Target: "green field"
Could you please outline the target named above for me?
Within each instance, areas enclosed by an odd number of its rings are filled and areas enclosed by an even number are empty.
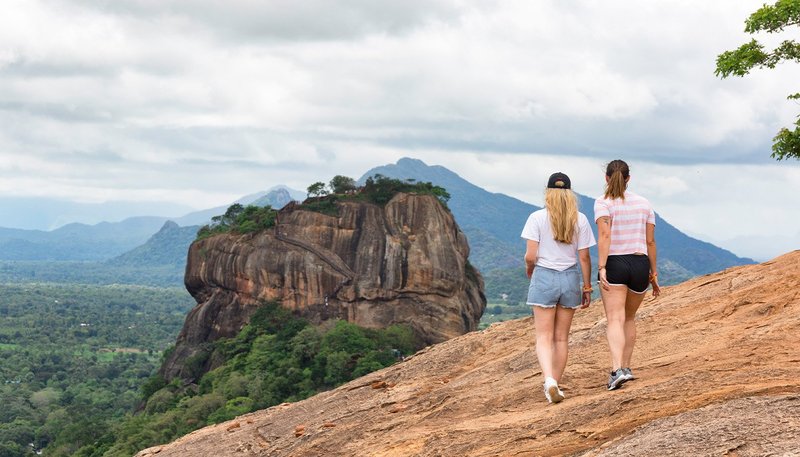
[[[530,307],[524,304],[515,305],[511,305],[504,303],[488,303],[479,324],[479,329],[484,329],[494,323],[507,321],[532,315]]]

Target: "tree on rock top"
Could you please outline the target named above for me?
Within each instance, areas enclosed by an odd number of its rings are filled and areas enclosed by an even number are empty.
[[[337,175],[330,181],[329,186],[333,193],[338,194],[342,194],[356,190],[356,183],[354,179],[346,176]]]
[[[307,187],[307,193],[309,197],[319,197],[324,196],[328,194],[328,192],[323,182],[316,182]]]

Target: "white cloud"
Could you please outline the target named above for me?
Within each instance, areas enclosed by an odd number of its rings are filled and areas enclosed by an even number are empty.
[[[800,66],[789,64],[740,79],[720,80],[713,75],[715,56],[750,39],[742,32],[744,19],[763,2],[660,0],[633,5],[619,0],[597,2],[441,0],[437,1],[269,2],[176,1],[10,0],[0,21],[0,195],[52,195],[81,200],[114,199],[168,199],[200,208],[282,183],[299,189],[337,174],[356,176],[372,167],[409,155],[453,169],[480,186],[537,203],[540,184],[554,169],[569,173],[579,191],[592,196],[602,191],[603,162],[623,156],[634,166],[634,181],[677,226],[712,236],[725,231],[737,236],[771,230],[734,216],[744,207],[763,218],[791,203],[784,195],[796,194],[797,162],[774,164],[768,160],[770,139],[779,128],[793,121],[800,108],[784,98],[798,89]],[[757,179],[765,173],[777,177],[768,199]],[[796,215],[785,211],[774,217],[782,223],[797,225]]]
[[[334,2],[323,0],[308,0],[301,2],[289,0],[274,0],[267,2],[238,2],[234,4],[217,0],[195,0],[190,3],[180,0],[116,0],[112,2],[92,0],[76,0],[65,4],[79,5],[87,11],[99,10],[115,15],[147,21],[168,21],[175,26],[182,25],[187,28],[205,29],[225,39],[235,43],[254,40],[279,41],[309,41],[353,39],[372,33],[403,34],[432,20],[451,20],[458,12],[458,2],[445,0],[406,0],[402,2],[366,0],[352,0],[345,2]]]

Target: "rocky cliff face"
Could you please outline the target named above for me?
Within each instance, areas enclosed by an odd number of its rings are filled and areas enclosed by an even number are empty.
[[[184,284],[199,304],[188,315],[174,351],[162,367],[162,374],[168,380],[178,376],[190,379],[199,366],[214,363],[202,360],[203,346],[221,337],[233,337],[247,322],[253,311],[264,301],[275,300],[314,322],[339,318],[367,327],[384,327],[397,323],[408,324],[428,343],[440,342],[475,329],[486,304],[481,276],[467,262],[469,249],[466,238],[456,225],[452,216],[433,196],[398,194],[383,207],[363,202],[340,202],[338,218],[301,209],[291,205],[281,211],[274,229],[255,234],[241,235],[220,235],[194,242],[189,250]]]
[[[260,411],[194,432],[171,444],[141,451],[138,457],[251,456],[647,456],[733,456],[796,455],[800,449],[800,291],[800,250],[763,264],[737,267],[666,288],[658,300],[646,299],[637,318],[638,339],[632,367],[639,378],[610,393],[605,386],[610,361],[605,335],[606,323],[599,301],[576,314],[571,334],[570,357],[562,384],[567,399],[557,405],[548,405],[541,391],[541,373],[536,360],[532,318],[508,321],[429,347],[400,363],[305,400]]]

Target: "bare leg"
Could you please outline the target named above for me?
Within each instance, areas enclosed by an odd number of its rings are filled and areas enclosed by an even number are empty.
[[[556,308],[545,308],[538,306],[533,306],[536,335],[536,352],[540,367],[544,378],[550,377],[554,377],[553,363],[554,349],[553,345],[556,314]]]
[[[626,286],[610,286],[610,290],[606,290],[601,287],[601,295],[607,320],[607,336],[612,362],[612,370],[617,370],[623,366],[623,360],[626,341],[625,329],[627,288]]]
[[[554,338],[553,365],[553,376],[559,384],[565,369],[568,357],[568,347],[569,333],[575,310],[557,306],[555,315]]]
[[[637,294],[629,290],[628,289],[625,306],[625,322],[624,326],[625,342],[622,360],[622,367],[630,367],[632,355],[636,338],[635,315],[644,298],[645,294]]]

